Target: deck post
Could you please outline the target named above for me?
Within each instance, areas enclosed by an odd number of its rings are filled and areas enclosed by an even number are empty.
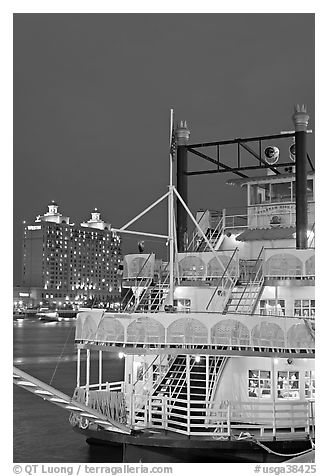
[[[79,347],[77,350],[77,370],[76,387],[79,388],[80,386],[80,370],[81,354],[81,350]]]
[[[228,435],[229,437],[233,436],[231,434],[231,404],[229,401],[227,409],[227,429]]]
[[[190,354],[187,354],[186,357],[186,373],[187,393],[187,432],[189,436],[190,434],[190,397],[191,399],[190,392]]]
[[[86,369],[86,403],[84,404],[88,405],[89,398],[90,380],[90,349],[87,349]]]
[[[164,395],[162,398],[162,406],[163,428],[166,429],[167,429],[168,425],[167,416],[167,396]]]
[[[134,403],[135,396],[135,392],[134,387],[131,394],[130,403],[130,424],[132,428],[134,427],[135,423],[135,418],[134,411],[135,407]]]
[[[210,400],[209,399],[209,355],[207,355],[205,356],[206,368],[206,401]]]
[[[273,437],[275,440],[276,436],[276,388],[275,369],[275,365],[274,358],[271,358],[271,362],[272,382],[272,402],[273,422]]]
[[[99,390],[101,390],[102,382],[102,350],[100,350],[99,353]]]

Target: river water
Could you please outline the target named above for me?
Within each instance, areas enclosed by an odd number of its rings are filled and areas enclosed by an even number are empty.
[[[52,404],[14,384],[13,397],[13,426],[14,434],[13,463],[123,463],[123,446],[102,446],[88,445],[84,437],[74,431],[68,421],[69,412],[60,407]],[[14,321],[13,337],[14,365],[24,371],[70,396],[73,394],[76,381],[76,352],[74,346],[75,320],[49,323],[42,322],[37,319],[28,318],[23,320]],[[195,455],[190,451],[184,454],[179,451],[175,452],[171,449],[153,450],[141,447],[127,446],[124,453],[124,462],[132,463],[171,462],[214,462],[213,457]],[[103,352],[103,377],[109,381],[122,380],[124,363],[118,356]],[[97,383],[97,363],[96,354],[91,353],[91,383]],[[83,370],[85,366],[81,364],[81,384],[84,384]],[[228,459],[222,460],[222,454],[220,460],[228,463]]]

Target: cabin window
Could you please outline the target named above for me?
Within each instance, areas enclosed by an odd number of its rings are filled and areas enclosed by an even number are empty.
[[[249,370],[248,375],[248,396],[251,398],[271,398],[271,372],[264,370]]]
[[[305,398],[310,399],[314,399],[315,397],[315,371],[313,370],[309,371],[305,371]]]
[[[280,202],[290,202],[292,198],[291,187],[291,182],[283,182],[281,183],[272,183],[271,186],[271,203]]]
[[[299,380],[299,371],[278,371],[277,376],[277,397],[280,399],[300,399]]]
[[[266,315],[284,316],[285,314],[285,300],[277,300],[277,302],[274,298],[273,300],[265,299],[267,300],[260,300],[260,315]]]
[[[191,309],[191,300],[189,299],[174,299],[173,304],[174,308],[175,306],[179,312],[185,312],[189,313]]]
[[[268,183],[262,183],[264,184],[259,184],[251,185],[250,188],[250,203],[251,205],[255,205],[265,203],[269,203],[270,201],[270,184]]]
[[[307,300],[294,300],[294,316],[297,317],[315,317],[315,300],[305,299]]]

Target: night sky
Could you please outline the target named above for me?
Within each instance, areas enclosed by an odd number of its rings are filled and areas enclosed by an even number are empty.
[[[176,120],[186,120],[191,131],[191,143],[270,134],[293,129],[292,116],[294,103],[306,103],[310,117],[309,128],[314,129],[314,14],[14,14],[14,197],[14,284],[19,284],[21,277],[22,220],[31,221],[47,210],[47,205],[54,199],[59,205],[59,211],[76,223],[89,219],[91,211],[97,206],[103,218],[119,228],[167,191],[169,169],[168,152],[169,119],[170,107],[174,108]],[[227,173],[189,178],[190,208],[194,211],[199,208],[237,207],[244,195],[235,188],[226,185]],[[161,233],[166,232],[165,208],[161,206],[137,225],[133,229]],[[124,235],[124,252],[137,252],[137,241],[141,238]],[[209,168],[206,163],[192,156],[189,160],[190,169]],[[309,152],[314,161],[314,136],[309,138]],[[146,252],[150,251],[154,243],[146,240]]]

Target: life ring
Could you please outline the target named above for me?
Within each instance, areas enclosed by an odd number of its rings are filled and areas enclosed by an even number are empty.
[[[87,429],[89,425],[89,420],[87,418],[83,417],[82,417],[79,423],[79,427],[82,429]]]

